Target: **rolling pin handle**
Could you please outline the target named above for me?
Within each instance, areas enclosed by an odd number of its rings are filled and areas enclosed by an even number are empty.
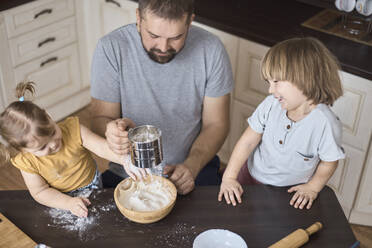
[[[318,231],[322,228],[322,224],[319,222],[317,222],[315,223],[306,229],[306,231],[309,236]]]

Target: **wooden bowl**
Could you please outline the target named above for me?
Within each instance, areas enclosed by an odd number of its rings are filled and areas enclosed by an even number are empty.
[[[174,206],[176,201],[177,193],[176,187],[174,185],[171,181],[165,178],[158,176],[152,175],[152,181],[153,180],[160,180],[163,186],[167,187],[170,192],[171,198],[170,202],[164,207],[160,209],[152,211],[137,211],[126,208],[121,204],[119,200],[120,194],[120,188],[127,189],[131,187],[133,180],[129,177],[120,182],[116,187],[114,193],[114,198],[116,205],[121,213],[127,218],[134,222],[141,223],[152,223],[158,221],[168,215]]]

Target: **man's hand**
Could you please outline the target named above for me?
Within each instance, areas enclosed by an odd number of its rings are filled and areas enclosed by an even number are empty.
[[[307,203],[307,209],[310,209],[312,205],[314,200],[317,198],[318,192],[312,188],[309,184],[301,184],[303,185],[299,185],[289,188],[288,193],[296,192],[290,201],[290,205],[296,207],[294,208],[298,208],[303,209]]]
[[[168,175],[169,178],[175,185],[179,194],[183,195],[187,194],[193,190],[195,186],[195,182],[192,174],[190,170],[186,165],[182,164],[178,164],[180,165],[167,165],[164,167],[163,174]]]
[[[109,146],[112,151],[117,154],[120,155],[128,154],[130,145],[128,137],[128,133],[127,128],[131,128],[135,127],[135,123],[131,120],[127,118],[122,118],[124,119],[119,119],[111,121],[107,123],[105,135]]]

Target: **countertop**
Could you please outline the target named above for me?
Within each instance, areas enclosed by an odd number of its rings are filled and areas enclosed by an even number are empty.
[[[196,1],[196,21],[216,28],[232,34],[267,46],[271,46],[281,41],[289,38],[313,36],[322,41],[338,59],[344,71],[372,80],[372,47],[335,36],[317,31],[301,26],[301,23],[323,10],[322,8],[313,6],[293,0],[270,0],[260,1],[238,0],[233,1],[219,0],[204,0],[200,1]]]
[[[34,1],[35,0],[2,0],[4,1],[0,1],[0,11],[3,11],[11,8],[16,7],[23,4],[27,4],[26,3]]]
[[[241,204],[234,207],[223,202],[217,202],[217,196],[220,186],[200,186],[186,196],[178,196],[174,207],[168,216],[158,222],[150,224],[140,224],[129,221],[117,209],[113,199],[113,189],[106,189],[93,192],[89,197],[92,204],[89,208],[89,215],[87,219],[82,218],[78,219],[62,211],[45,207],[33,200],[28,191],[0,191],[0,212],[37,243],[44,243],[54,248],[63,247],[75,248],[82,247],[137,247],[150,248],[154,247],[169,248],[190,248],[197,235],[209,229],[226,229],[236,233],[242,237],[250,248],[256,248],[267,247],[299,228],[306,228],[319,220],[323,225],[322,229],[311,236],[309,242],[302,247],[306,248],[317,247],[338,248],[343,247],[348,248],[356,241],[355,237],[334,193],[329,187],[325,187],[319,194],[311,209],[307,210],[296,209],[289,205],[292,194],[287,193],[288,187],[275,187],[262,185],[244,186],[244,193]]]
[[[317,31],[301,26],[301,23],[323,10],[322,8],[313,6],[294,0],[267,0],[263,1],[243,0],[236,0],[232,1],[222,0],[196,0],[195,4],[196,21],[216,28],[226,32],[267,46],[271,46],[281,41],[289,38],[301,36],[301,37],[312,36],[321,40],[335,55],[338,59],[344,71],[372,80],[372,47],[335,36]],[[14,7],[32,1],[32,0],[11,0],[6,1],[0,1],[0,11]]]

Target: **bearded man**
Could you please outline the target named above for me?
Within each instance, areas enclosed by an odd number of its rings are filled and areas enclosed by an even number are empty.
[[[129,153],[128,127],[143,125],[152,125],[158,127],[162,132],[163,152],[165,165],[163,171],[175,185],[179,194],[187,194],[197,185],[220,184],[220,179],[218,175],[219,160],[216,154],[224,142],[229,130],[229,111],[230,93],[233,88],[233,80],[230,62],[224,46],[216,36],[198,27],[192,26],[194,6],[193,0],[140,0],[136,14],[137,18],[136,24],[130,24],[119,28],[101,38],[98,43],[93,58],[91,76],[91,94],[92,98],[91,109],[93,117],[92,130],[106,138],[111,149],[118,154]],[[126,175],[121,166],[110,163],[110,169],[103,174],[104,185],[113,187]]]

